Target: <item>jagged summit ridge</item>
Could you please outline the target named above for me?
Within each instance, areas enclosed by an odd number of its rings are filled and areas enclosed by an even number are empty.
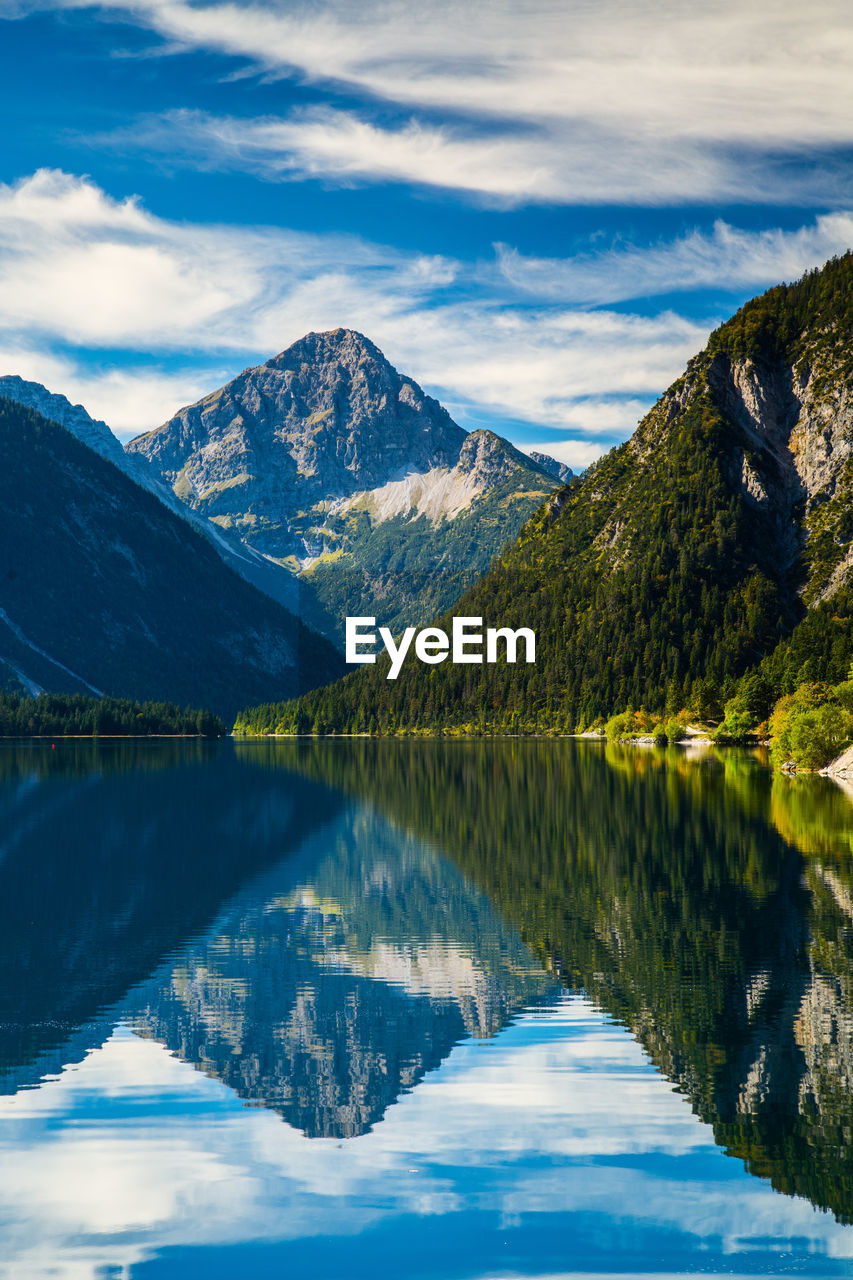
[[[342,646],[345,615],[379,611],[395,625],[425,620],[484,570],[496,552],[548,496],[557,482],[551,473],[490,430],[467,432],[413,379],[398,372],[368,337],[344,328],[307,335],[265,363],[249,369],[127,447],[188,506],[240,537],[247,546],[302,576],[302,597],[307,609],[316,595],[321,611],[305,616]]]
[[[562,483],[567,483],[576,475],[570,466],[546,454],[531,449],[528,456],[534,462],[543,468]]]
[[[324,333],[311,333],[264,364],[249,369],[196,404],[183,409],[164,426],[131,442],[128,449],[146,457],[186,502],[213,515],[249,516],[254,530],[281,527],[284,507],[330,497],[344,497],[435,466],[455,464],[466,435],[437,401],[426,395],[414,380],[402,377],[368,339],[352,330],[340,329]],[[270,550],[284,551],[287,537],[270,539]]]

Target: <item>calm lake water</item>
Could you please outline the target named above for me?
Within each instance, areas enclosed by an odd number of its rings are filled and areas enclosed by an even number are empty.
[[[412,1278],[853,1274],[853,803],[827,780],[777,778],[749,754],[645,753],[572,742],[306,742],[0,745],[0,1275],[12,1277],[219,1277]]]

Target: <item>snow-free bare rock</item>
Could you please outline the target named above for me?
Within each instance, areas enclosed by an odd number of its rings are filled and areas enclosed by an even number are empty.
[[[130,442],[128,452],[146,459],[151,469],[184,502],[303,578],[309,617],[340,645],[346,614],[374,614],[390,626],[423,621],[453,600],[477,576],[555,487],[558,479],[490,430],[468,433],[412,379],[398,373],[370,340],[350,329],[310,334],[264,364],[247,370],[225,386],[180,411],[163,426]]]
[[[551,474],[563,484],[567,484],[574,476],[574,471],[565,463],[559,461],[549,455],[536,451],[530,451],[529,456],[531,460]]]

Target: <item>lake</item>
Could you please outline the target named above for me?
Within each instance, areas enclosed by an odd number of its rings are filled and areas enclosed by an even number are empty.
[[[0,745],[0,1276],[27,1277],[350,1277],[441,1278],[853,1274],[853,803],[827,779],[779,777],[748,752],[640,751],[572,741],[304,741],[64,743]]]

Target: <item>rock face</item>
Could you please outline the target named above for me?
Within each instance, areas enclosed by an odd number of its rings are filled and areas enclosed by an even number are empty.
[[[820,771],[825,775],[846,780],[853,779],[853,747],[849,747],[831,762],[827,768]]]
[[[242,538],[248,546],[305,577],[306,606],[317,621],[340,644],[346,613],[373,612],[392,625],[424,620],[486,568],[493,555],[554,488],[554,476],[490,431],[467,433],[412,380],[398,374],[372,342],[357,332],[340,329],[309,335],[263,365],[253,368],[128,446],[186,504]],[[434,570],[442,582],[429,583]]]
[[[415,384],[401,377],[368,339],[350,330],[337,330],[330,333],[310,334],[264,365],[246,371],[224,387],[178,413],[164,426],[132,441],[127,450],[145,456],[185,502],[250,537],[253,544],[281,556],[304,550],[296,513],[326,500],[344,498],[438,466],[451,466],[457,461],[466,433]]]
[[[286,696],[336,675],[341,668],[330,646],[305,628],[296,618],[228,569],[207,541],[157,499],[59,425],[12,401],[0,399],[0,659],[28,691],[49,690],[108,694],[210,707],[228,718],[250,701],[264,700],[276,685]]]
[[[809,606],[828,598],[848,580],[853,564],[849,525],[853,498],[853,392],[845,367],[850,357],[825,347],[825,334],[809,334],[794,366],[742,355],[733,359],[726,353],[718,353],[703,372],[720,405],[744,435],[737,455],[732,460],[735,470],[740,462],[740,490],[744,497],[772,521],[782,565],[789,568],[802,556],[808,543],[823,543],[822,555],[811,555],[809,579],[802,595]]]
[[[752,301],[713,334],[707,348],[690,362],[683,377],[670,388],[642,423],[627,447],[643,469],[657,468],[676,428],[690,416],[719,424],[717,466],[733,501],[745,503],[762,552],[779,580],[787,576],[803,604],[813,606],[830,597],[846,583],[853,567],[853,316],[849,300],[853,270],[853,257],[849,254],[792,286],[781,286]]]
[[[529,455],[530,459],[546,470],[562,483],[566,484],[573,478],[575,473],[567,464],[558,461],[550,456],[537,451],[531,451]]]

